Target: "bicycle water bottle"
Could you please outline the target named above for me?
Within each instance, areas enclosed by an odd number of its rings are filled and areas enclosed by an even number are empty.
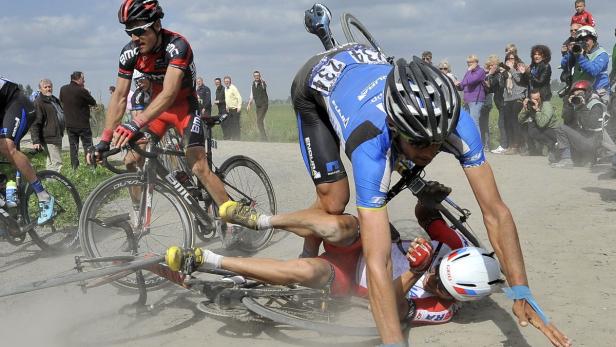
[[[7,207],[16,207],[17,205],[17,185],[15,181],[11,180],[6,183],[6,195],[5,193]]]

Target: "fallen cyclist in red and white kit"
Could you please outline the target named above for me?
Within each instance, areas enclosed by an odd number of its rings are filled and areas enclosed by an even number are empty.
[[[401,320],[409,320],[413,324],[437,324],[449,322],[460,308],[460,301],[478,300],[491,294],[502,281],[499,265],[493,254],[480,248],[471,247],[464,236],[450,228],[443,219],[437,217],[420,223],[428,233],[431,241],[420,238],[410,241],[401,241],[400,245],[392,243],[393,280]],[[265,283],[282,285],[297,284],[313,288],[329,288],[331,297],[349,296],[353,295],[367,298],[366,265],[362,251],[361,240],[358,233],[345,242],[348,246],[340,246],[324,243],[325,252],[317,257],[286,260],[232,257],[223,256],[206,249],[183,250],[174,246],[167,250],[166,262],[172,270],[179,270],[187,254],[195,255],[197,269],[224,269]],[[329,224],[334,229],[336,224]]]

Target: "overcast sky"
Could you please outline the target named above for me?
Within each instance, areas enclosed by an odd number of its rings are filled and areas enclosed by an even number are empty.
[[[554,52],[553,69],[559,64],[561,43],[567,37],[570,18],[574,11],[573,0],[553,0],[475,1],[471,0],[431,1],[418,0],[412,1],[355,0],[351,1],[322,1],[332,10],[334,17],[332,27],[339,40],[343,40],[339,19],[342,12],[350,12],[363,21],[388,53],[398,57],[420,55],[423,50],[432,50],[434,63],[446,58],[452,65],[455,73],[460,79],[464,74],[466,56],[472,53],[478,55],[482,62],[492,52],[502,56],[506,43],[513,42],[518,45],[522,59],[528,63],[530,46],[537,43],[547,44]],[[211,86],[214,77],[230,75],[244,97],[248,98],[252,71],[258,68],[269,85],[270,98],[286,99],[289,94],[290,83],[296,71],[310,56],[322,50],[320,40],[304,31],[303,12],[315,2],[300,0],[221,1],[217,0],[160,0],[165,12],[163,27],[183,34],[193,46],[198,74]],[[56,96],[60,86],[68,82],[71,71],[80,70],[86,72],[86,85],[96,98],[107,103],[107,87],[116,81],[119,51],[129,40],[116,18],[120,0],[56,0],[52,1],[30,0],[11,1],[1,0],[0,21],[1,34],[0,74],[19,83],[35,86],[42,77],[53,79]],[[600,42],[611,54],[615,39],[614,34],[616,7],[614,0],[587,0],[587,8],[595,15]]]

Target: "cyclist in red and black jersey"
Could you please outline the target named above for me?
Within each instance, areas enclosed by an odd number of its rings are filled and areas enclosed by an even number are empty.
[[[125,30],[131,41],[122,49],[119,60],[119,69],[116,87],[109,104],[105,126],[100,143],[95,146],[95,154],[108,151],[111,145],[123,147],[140,129],[145,128],[148,133],[160,138],[169,127],[175,127],[187,143],[186,155],[192,170],[204,185],[214,200],[219,205],[230,200],[220,179],[208,168],[204,144],[204,132],[198,112],[198,105],[195,89],[195,68],[191,46],[182,35],[162,28],[161,23],[164,13],[157,0],[123,0],[118,13],[119,22],[125,25]],[[132,77],[136,70],[152,81],[152,94],[151,101],[147,108],[129,122],[120,124],[126,105]]]

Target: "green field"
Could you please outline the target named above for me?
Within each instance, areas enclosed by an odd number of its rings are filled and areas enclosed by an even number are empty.
[[[271,104],[265,119],[266,131],[271,142],[297,142],[297,131],[296,118],[291,104]],[[242,140],[247,141],[259,141],[259,134],[256,125],[256,115],[253,108],[248,114],[244,108],[241,116]],[[490,114],[490,126],[491,148],[497,147],[499,138],[498,123],[498,112],[494,106]],[[557,115],[560,119],[562,108],[562,100],[555,95],[551,101]],[[215,129],[214,136],[219,139],[223,137],[220,129]]]

